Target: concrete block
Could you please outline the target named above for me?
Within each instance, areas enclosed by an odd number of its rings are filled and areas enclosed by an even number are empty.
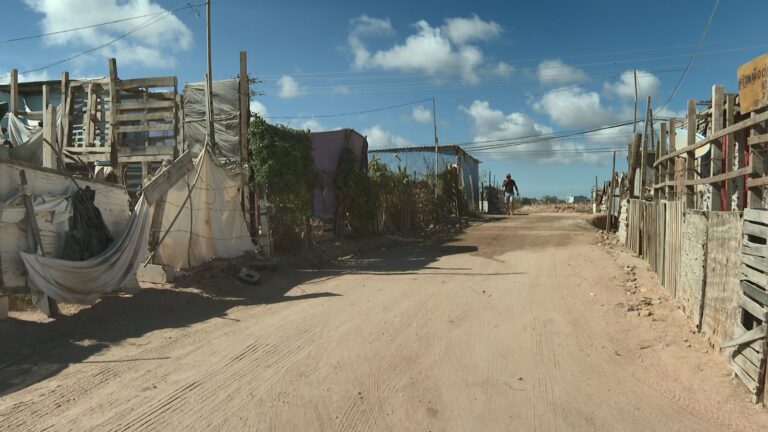
[[[146,266],[140,265],[136,275],[138,281],[143,282],[160,284],[163,283],[173,283],[175,274],[173,269],[169,266],[150,264]]]
[[[9,296],[5,295],[0,295],[0,320],[3,320],[8,318],[9,310]]]

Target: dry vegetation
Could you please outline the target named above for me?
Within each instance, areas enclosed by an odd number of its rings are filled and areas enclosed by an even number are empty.
[[[526,205],[516,209],[516,213],[536,214],[543,213],[591,213],[592,209],[592,203],[586,203],[570,204],[562,203],[541,203],[537,204]]]

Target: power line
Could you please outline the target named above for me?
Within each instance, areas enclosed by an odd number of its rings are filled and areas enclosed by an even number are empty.
[[[69,57],[47,64],[47,65],[19,72],[21,74],[36,72],[44,70],[57,65],[62,64],[85,55],[99,50],[115,43],[149,26],[168,18],[174,11],[186,8],[199,6],[206,3],[199,3],[194,5],[190,5],[180,8],[170,10],[163,12],[160,16],[153,17],[129,31],[120,35],[106,43],[80,52]],[[5,73],[2,77],[8,77],[11,73]]]
[[[139,19],[157,16],[170,12],[174,12],[204,5],[204,1],[203,3],[191,4],[168,11],[159,12],[126,18],[103,22],[95,24],[45,33],[0,40],[0,43],[8,43],[21,41],[61,34],[110,25]]]
[[[265,116],[264,119],[300,119],[323,118],[327,118],[347,116],[363,114],[388,110],[430,101],[433,98],[427,98],[419,100],[395,105],[384,107],[353,112],[330,114],[326,114],[302,116]]]
[[[659,107],[655,110],[659,111],[667,105],[676,94],[680,86],[691,68],[692,64],[698,53],[710,27],[719,4],[720,0],[716,0],[713,8],[703,32],[692,55],[691,56],[686,67],[666,101]]]

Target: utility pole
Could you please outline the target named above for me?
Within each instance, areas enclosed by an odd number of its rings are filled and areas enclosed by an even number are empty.
[[[636,133],[637,127],[637,112],[638,96],[637,69],[633,69],[634,85],[634,115],[633,130],[633,134]]]
[[[649,95],[647,98],[647,106],[645,120],[645,128],[643,136],[643,145],[641,153],[640,164],[640,189],[639,193],[641,201],[645,198],[646,166],[646,155],[648,148],[648,144],[649,134],[648,130],[650,119],[651,102],[651,98]],[[652,123],[650,126],[652,130]]]
[[[207,64],[206,85],[207,89],[206,93],[207,101],[208,131],[209,145],[213,146],[215,141],[214,130],[213,105],[212,98],[212,70],[211,47],[211,0],[206,0],[206,26],[207,48]]]
[[[439,170],[439,151],[437,130],[436,121],[436,106],[435,99],[433,96],[432,100],[433,110],[433,122],[434,132],[435,154],[435,181],[437,186],[437,180]],[[437,196],[437,187],[435,189],[435,193]]]
[[[607,206],[607,210],[605,230],[607,233],[610,232],[611,223],[614,198],[615,191],[614,188],[615,166],[616,158],[616,150],[613,153],[613,158],[612,171],[609,189],[609,194]]]

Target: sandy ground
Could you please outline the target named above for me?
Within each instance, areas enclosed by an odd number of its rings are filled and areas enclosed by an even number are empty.
[[[474,226],[451,242],[376,249],[318,268],[279,271],[260,286],[250,287],[226,279],[182,280],[178,289],[152,288],[132,297],[113,297],[55,322],[40,323],[15,319],[0,324],[0,430],[197,431],[225,430],[344,431],[754,431],[768,428],[766,409],[752,405],[744,388],[732,378],[723,358],[704,343],[666,297],[645,264],[606,241],[578,215],[520,215]]]

